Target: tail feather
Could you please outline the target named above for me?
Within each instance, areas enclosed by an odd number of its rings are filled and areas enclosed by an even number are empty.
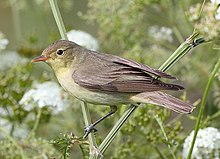
[[[154,92],[146,92],[140,93],[132,97],[131,99],[136,102],[144,103],[153,104],[165,107],[170,109],[178,113],[191,113],[193,111],[194,107],[189,103],[183,101],[168,94],[162,92],[156,91]]]

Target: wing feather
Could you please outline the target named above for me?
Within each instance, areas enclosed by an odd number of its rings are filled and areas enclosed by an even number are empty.
[[[173,76],[159,70],[155,69],[152,68],[146,65],[133,61],[128,59],[122,58],[118,56],[108,54],[104,54],[100,53],[101,54],[96,54],[97,57],[105,59],[105,58],[102,57],[107,57],[107,60],[114,63],[127,66],[141,70],[159,77],[171,79],[175,79],[177,78]]]
[[[153,69],[148,66],[143,65],[133,61],[124,59],[116,56],[104,54],[98,54],[91,52],[93,53],[88,55],[81,65],[84,67],[80,67],[75,70],[72,76],[75,82],[81,86],[91,90],[98,91],[121,92],[133,92],[137,93],[150,91],[169,90],[179,90],[184,88],[181,86],[172,84],[168,84],[154,78],[149,74],[151,74],[166,78],[174,78],[174,77],[163,72]]]

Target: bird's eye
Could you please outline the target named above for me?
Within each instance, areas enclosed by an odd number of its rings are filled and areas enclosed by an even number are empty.
[[[58,49],[56,53],[58,54],[56,55],[63,55],[64,51],[65,50],[59,49]]]

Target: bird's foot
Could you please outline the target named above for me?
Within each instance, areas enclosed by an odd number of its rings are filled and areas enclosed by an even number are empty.
[[[88,138],[86,137],[90,134],[89,133],[93,132],[97,132],[98,131],[94,126],[92,123],[91,125],[87,126],[86,126],[84,130],[85,130],[85,132],[83,136],[83,139]]]

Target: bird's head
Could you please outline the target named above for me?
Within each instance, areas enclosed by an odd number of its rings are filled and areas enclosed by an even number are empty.
[[[32,62],[38,62],[42,61],[45,62],[50,65],[53,69],[57,69],[61,68],[70,67],[71,64],[75,57],[76,52],[78,52],[80,48],[81,47],[73,42],[66,40],[58,40],[50,45],[45,49],[43,51],[41,55],[42,56],[37,57],[32,60]]]

